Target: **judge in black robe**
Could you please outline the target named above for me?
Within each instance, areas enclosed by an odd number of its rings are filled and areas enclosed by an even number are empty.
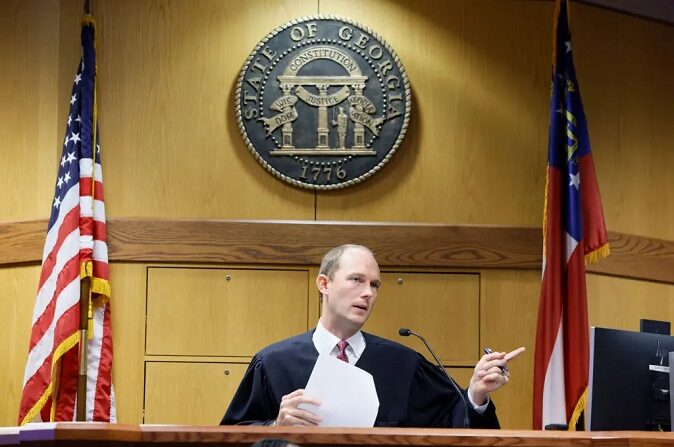
[[[467,410],[471,428],[499,428],[494,405],[491,400],[483,414],[478,414],[468,400],[467,393],[463,392],[467,405],[458,395],[445,373],[418,353],[402,345],[367,333],[363,333],[366,345],[365,350],[354,365],[372,374],[380,403],[375,426],[407,427],[463,427],[465,411]],[[282,397],[294,391],[305,387],[318,356],[310,331],[269,346],[255,355],[223,419],[220,424],[246,424],[271,425],[277,416]]]
[[[471,426],[497,428],[498,422],[488,394],[508,384],[507,361],[525,348],[507,354],[503,352],[485,354],[476,364],[468,393],[480,407],[480,415],[471,404],[466,405],[443,372],[414,351],[396,343],[361,332],[365,343],[364,350],[354,358],[356,366],[372,374],[380,404],[375,426],[439,427],[463,427],[464,416],[468,417]],[[316,425],[320,423],[320,417],[302,408],[302,404],[321,404],[303,392],[318,356],[311,331],[272,345],[264,349],[254,357],[234,398],[222,421],[223,424]],[[345,348],[349,339],[359,333],[373,310],[381,283],[380,270],[372,252],[367,247],[356,245],[344,245],[332,249],[323,257],[316,282],[322,301],[320,327],[328,332],[330,344],[335,343],[329,355],[339,348],[338,359],[349,361]],[[323,335],[319,332],[316,343],[322,343]]]

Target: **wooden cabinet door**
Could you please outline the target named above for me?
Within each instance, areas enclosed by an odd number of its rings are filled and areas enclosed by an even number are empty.
[[[228,363],[160,362],[148,361],[145,365],[146,369],[145,392],[145,405],[144,423],[166,424],[217,425],[223,416],[248,366],[248,363]]]
[[[149,268],[148,276],[146,355],[223,356],[250,357],[267,345],[307,330],[308,308],[308,272],[304,270],[266,270],[183,268]]]

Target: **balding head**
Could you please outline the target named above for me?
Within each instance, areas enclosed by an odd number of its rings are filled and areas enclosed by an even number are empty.
[[[354,249],[366,251],[374,257],[371,250],[365,246],[354,244],[346,244],[334,248],[328,251],[323,257],[320,268],[319,273],[326,276],[331,279],[334,279],[334,274],[339,268],[339,262],[344,252],[350,249]]]

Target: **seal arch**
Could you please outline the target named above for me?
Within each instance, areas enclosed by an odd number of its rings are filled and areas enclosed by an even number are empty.
[[[348,73],[355,72],[352,76],[362,76],[362,72],[357,62],[346,53],[337,48],[328,46],[313,46],[301,52],[290,61],[283,73],[284,76],[296,76],[300,69],[309,63],[319,59],[331,60],[341,65]]]
[[[361,99],[367,78],[362,72],[357,62],[346,53],[335,47],[318,45],[305,49],[295,56],[287,65],[282,75],[278,77],[284,96],[291,96],[294,90],[295,95],[311,106],[318,108],[317,145],[315,149],[319,151],[329,149],[328,137],[329,133],[328,116],[328,107],[336,105],[351,96],[351,88],[353,90],[356,103]],[[297,73],[306,65],[320,59],[334,61],[345,69],[348,75],[344,76],[301,76]],[[368,152],[365,147],[364,126],[359,122],[354,122],[354,145],[352,150],[359,152]],[[283,128],[283,149],[272,154],[283,154],[295,149],[292,143],[292,123],[286,123]],[[311,93],[304,89],[307,85],[317,87],[318,95]],[[328,95],[328,87],[343,85],[340,90]]]

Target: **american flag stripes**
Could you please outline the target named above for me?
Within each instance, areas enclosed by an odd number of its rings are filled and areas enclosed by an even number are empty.
[[[67,124],[43,255],[42,268],[32,322],[32,330],[23,384],[23,391],[18,420],[19,424],[44,421],[70,421],[75,419],[76,409],[80,337],[79,333],[81,278],[90,278],[89,328],[87,340],[87,376],[86,421],[116,421],[115,406],[111,380],[112,360],[112,338],[110,324],[110,293],[105,214],[96,107],[96,59],[94,43],[95,25],[91,16],[85,16],[82,23],[82,56],[73,85]]]
[[[589,349],[589,332],[585,280],[585,263],[595,261],[609,254],[605,225],[590,147],[589,135],[572,58],[571,41],[568,23],[568,8],[566,0],[557,0],[550,124],[544,218],[543,269],[535,354],[533,427],[538,430],[550,424],[566,424],[573,430],[585,406],[588,381]]]

